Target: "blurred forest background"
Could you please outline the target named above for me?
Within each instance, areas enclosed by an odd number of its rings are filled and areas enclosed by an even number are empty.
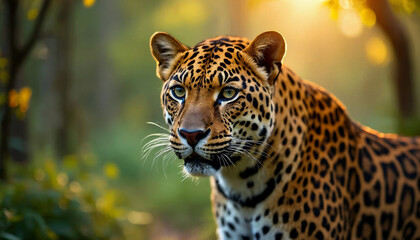
[[[142,159],[142,140],[149,134],[163,131],[145,123],[151,121],[164,125],[159,97],[161,82],[155,75],[155,63],[149,51],[149,38],[156,31],[166,31],[190,47],[206,38],[221,35],[240,35],[252,39],[260,33],[269,30],[279,31],[286,39],[288,47],[284,62],[302,77],[317,83],[335,94],[347,107],[351,117],[365,125],[384,132],[396,132],[408,135],[420,134],[420,0],[170,0],[138,1],[128,0],[0,0],[0,105],[1,109],[0,208],[0,239],[162,239],[166,240],[187,239],[215,239],[215,228],[211,214],[208,179],[183,180],[180,170],[181,161],[174,159]]]

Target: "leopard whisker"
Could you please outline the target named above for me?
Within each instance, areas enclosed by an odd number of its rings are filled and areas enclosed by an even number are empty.
[[[146,122],[146,123],[157,127],[168,132],[170,132],[170,130],[169,130],[165,127],[157,123],[153,122]]]

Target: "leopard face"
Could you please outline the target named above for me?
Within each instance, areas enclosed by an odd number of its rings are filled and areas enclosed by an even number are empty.
[[[171,132],[170,137],[171,146],[179,158],[184,159],[184,170],[191,175],[206,176],[214,175],[220,168],[232,165],[241,158],[239,153],[248,154],[246,147],[259,142],[264,142],[271,133],[274,125],[274,106],[272,96],[272,80],[269,75],[279,69],[276,64],[264,62],[257,62],[254,57],[261,49],[266,50],[263,46],[255,46],[262,43],[256,43],[252,44],[240,38],[215,38],[204,41],[192,48],[186,47],[165,33],[157,33],[152,37],[151,44],[153,54],[158,63],[158,74],[164,82],[161,97],[164,116]],[[268,47],[275,48],[282,56],[285,47],[284,42]]]

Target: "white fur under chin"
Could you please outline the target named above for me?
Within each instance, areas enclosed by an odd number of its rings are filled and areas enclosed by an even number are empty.
[[[192,163],[188,163],[184,164],[183,171],[187,174],[196,177],[206,177],[215,175],[217,172],[217,170],[213,168],[213,167],[203,163],[199,163],[196,162]]]

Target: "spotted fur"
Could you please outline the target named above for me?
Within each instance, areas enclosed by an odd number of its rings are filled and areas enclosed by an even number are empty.
[[[286,45],[281,35],[275,32],[265,32],[251,42],[244,38],[232,37],[220,37],[206,40],[191,48],[185,46],[166,33],[156,33],[151,40],[152,53],[157,61],[157,74],[163,81],[161,100],[165,118],[170,130],[170,143],[177,156],[184,161],[184,171],[195,176],[211,176],[213,213],[218,226],[217,232],[219,239],[420,239],[420,138],[410,138],[376,132],[353,121],[349,117],[344,106],[332,95],[317,85],[302,79],[282,63]],[[230,99],[232,90],[236,95]]]

